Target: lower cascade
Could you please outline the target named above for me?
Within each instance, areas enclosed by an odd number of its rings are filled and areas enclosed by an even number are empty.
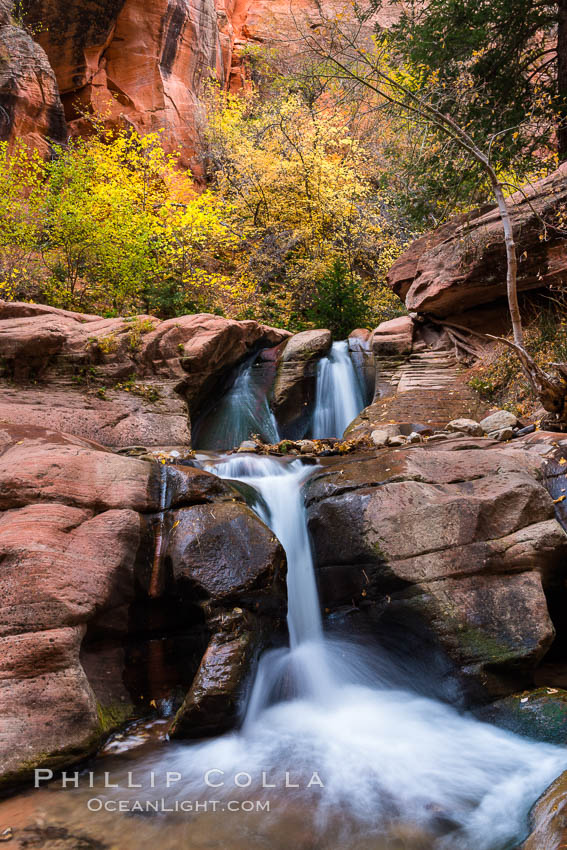
[[[334,342],[328,356],[321,359],[318,365],[316,398],[313,418],[312,435],[316,438],[341,438],[346,429],[364,407],[363,392],[353,363],[350,356],[347,341]]]
[[[255,510],[281,540],[288,557],[290,647],[267,651],[260,660],[239,731],[200,744],[161,744],[149,754],[137,756],[135,748],[109,761],[108,768],[113,790],[81,789],[66,796],[68,822],[84,816],[84,809],[70,801],[95,799],[93,822],[121,850],[140,850],[155,846],[167,848],[216,846],[234,849],[265,846],[273,848],[351,848],[463,850],[506,850],[517,846],[527,831],[527,815],[535,800],[567,765],[567,753],[555,746],[533,742],[461,714],[448,705],[412,692],[410,679],[404,687],[385,658],[352,641],[324,635],[301,488],[314,468],[299,461],[249,455],[209,457],[205,466],[221,477],[246,483],[257,492]],[[131,835],[131,815],[105,816],[104,804],[119,797],[133,813],[147,802],[168,816],[145,819],[143,837]]]

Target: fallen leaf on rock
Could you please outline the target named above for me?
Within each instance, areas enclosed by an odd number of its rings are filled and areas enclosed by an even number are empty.
[[[566,497],[567,496],[563,495],[557,498],[558,499],[553,500],[553,503],[556,504],[560,503],[564,501]]]

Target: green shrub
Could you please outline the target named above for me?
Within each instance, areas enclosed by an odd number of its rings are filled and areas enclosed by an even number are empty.
[[[328,328],[336,339],[343,339],[354,329],[365,325],[369,318],[369,309],[368,300],[360,280],[347,267],[342,259],[338,258],[333,261],[326,274],[322,277],[317,286],[317,299],[307,311],[308,319],[318,326]]]

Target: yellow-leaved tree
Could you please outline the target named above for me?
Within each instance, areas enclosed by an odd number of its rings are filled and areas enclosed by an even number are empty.
[[[326,317],[318,312],[318,286],[333,269],[342,268],[345,282],[356,305],[359,324],[399,314],[401,305],[383,284],[385,272],[400,251],[400,240],[387,215],[388,198],[369,179],[365,149],[349,130],[348,115],[321,100],[310,102],[299,92],[271,92],[269,97],[254,90],[237,96],[212,87],[208,100],[208,120],[205,132],[210,171],[215,190],[230,207],[231,230],[242,238],[233,255],[233,294],[242,304],[242,315],[259,315],[270,321],[282,321],[294,328],[323,322]]]
[[[0,213],[0,260],[2,296],[10,298],[32,298],[62,307],[118,314],[144,310],[167,316],[195,310],[218,309],[218,292],[227,284],[216,255],[234,240],[224,223],[225,204],[210,192],[196,193],[191,173],[180,169],[177,154],[164,152],[158,133],[142,136],[129,128],[110,132],[94,120],[90,138],[71,140],[67,146],[54,148],[51,161],[44,163],[34,152],[21,145],[11,154],[5,146],[0,146]]]
[[[0,142],[0,298],[8,300],[31,297],[33,290],[32,282],[37,276],[37,247],[40,241],[41,225],[37,213],[43,200],[43,189],[45,181],[45,164],[37,152],[31,151],[21,141],[10,150],[7,142]]]

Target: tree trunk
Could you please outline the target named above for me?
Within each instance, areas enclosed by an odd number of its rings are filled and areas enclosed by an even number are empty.
[[[557,115],[557,132],[559,160],[563,161],[567,160],[567,0],[558,0],[557,60],[557,94],[558,98]]]
[[[502,188],[496,177],[491,175],[491,179],[494,193],[497,202],[504,231],[505,244],[507,263],[507,294],[513,332],[514,341],[517,346],[524,348],[523,331],[517,292],[517,259],[515,242],[512,223],[507,203]]]

